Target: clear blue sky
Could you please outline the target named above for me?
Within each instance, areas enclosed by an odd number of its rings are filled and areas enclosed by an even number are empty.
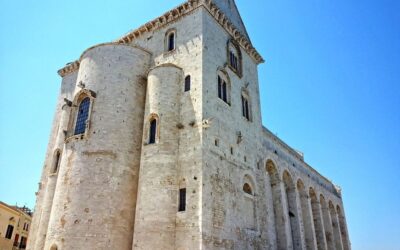
[[[334,1],[320,0],[300,1],[278,0],[236,0],[254,45],[267,61],[259,67],[263,118],[264,124],[293,147],[304,152],[306,161],[343,188],[344,202],[353,248],[359,250],[377,249],[382,250],[400,249],[400,89],[400,2],[396,0],[338,0]],[[77,59],[82,51],[92,45],[112,40],[179,4],[181,0],[130,1],[126,0],[92,1],[70,0],[65,2],[45,0],[0,0],[0,200],[13,204],[34,206],[36,190],[42,168],[60,82],[56,71],[66,63]]]

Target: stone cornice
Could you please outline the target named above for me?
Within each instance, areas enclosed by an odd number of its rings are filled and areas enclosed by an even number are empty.
[[[115,42],[124,44],[131,43],[132,41],[146,33],[155,31],[167,25],[168,24],[177,20],[183,16],[188,14],[200,7],[203,6],[211,15],[232,37],[250,56],[257,64],[262,63],[265,61],[252,45],[249,39],[238,30],[224,13],[210,0],[190,0],[169,11],[157,18],[145,24],[123,36]],[[79,61],[72,62],[58,71],[58,74],[63,77],[68,74],[73,72],[79,68]]]
[[[61,77],[65,77],[64,76],[73,72],[79,69],[80,62],[79,61],[75,61],[73,62],[68,64],[64,67],[58,71],[58,73]]]

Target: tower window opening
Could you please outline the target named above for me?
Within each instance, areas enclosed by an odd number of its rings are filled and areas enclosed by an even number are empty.
[[[74,135],[77,135],[85,133],[87,122],[89,114],[90,103],[90,99],[91,98],[87,97],[83,99],[79,105],[77,119],[76,118],[75,130]]]
[[[184,89],[185,92],[190,91],[191,87],[191,77],[189,74],[187,77],[186,75]]]
[[[172,32],[168,35],[168,51],[173,51],[175,48],[175,34],[176,33]]]
[[[227,82],[219,76],[218,77],[218,97],[226,103],[229,104],[229,96],[228,91],[229,87]]]
[[[250,120],[250,107],[248,97],[242,94],[242,98],[241,96],[242,102],[242,113],[243,117],[245,117],[249,122]]]
[[[178,211],[181,212],[186,211],[186,188],[183,188],[179,190],[179,206]]]
[[[157,120],[156,119],[152,119],[150,122],[149,140],[148,144],[154,144],[156,141],[157,123]]]
[[[231,51],[230,52],[230,64],[237,72],[238,68],[238,59],[236,55]]]

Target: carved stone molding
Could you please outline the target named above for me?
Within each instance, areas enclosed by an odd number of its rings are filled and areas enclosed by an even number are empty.
[[[180,18],[190,13],[200,7],[204,7],[211,15],[232,37],[250,56],[256,63],[263,63],[264,60],[251,43],[232,23],[226,15],[214,4],[212,0],[189,0],[159,17],[145,24],[123,36],[123,37],[114,42],[124,44],[131,43],[132,41],[146,33],[155,31],[163,27],[172,22],[176,21]],[[62,77],[79,69],[79,60],[78,60],[67,65],[58,71],[58,74]]]

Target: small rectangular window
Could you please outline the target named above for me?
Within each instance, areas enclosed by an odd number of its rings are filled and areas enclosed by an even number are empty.
[[[179,207],[178,211],[181,212],[186,210],[186,188],[184,188],[179,190]]]
[[[14,227],[12,225],[8,225],[6,233],[5,238],[10,239],[12,238],[13,231]]]

